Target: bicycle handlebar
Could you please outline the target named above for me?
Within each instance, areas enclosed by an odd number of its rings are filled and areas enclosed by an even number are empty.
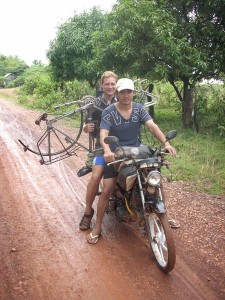
[[[47,113],[43,113],[36,121],[35,119],[35,124],[38,125],[40,125],[41,121],[46,121],[47,117]]]

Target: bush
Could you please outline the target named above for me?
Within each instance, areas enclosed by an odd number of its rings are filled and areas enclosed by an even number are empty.
[[[80,82],[76,80],[69,82],[65,82],[63,85],[63,89],[57,84],[51,80],[50,74],[46,73],[39,73],[37,74],[33,74],[25,79],[24,85],[20,89],[18,96],[19,101],[25,105],[31,108],[42,109],[49,109],[54,106],[67,102],[81,99],[84,95],[93,95],[94,91],[87,82],[80,83]]]
[[[208,84],[204,85],[201,85],[196,88],[197,92],[198,102],[198,118],[200,126],[200,129],[203,133],[205,130],[209,130],[213,133],[216,133],[216,135],[225,136],[225,90],[224,85]]]
[[[0,88],[4,88],[5,86],[5,80],[4,76],[0,76]]]

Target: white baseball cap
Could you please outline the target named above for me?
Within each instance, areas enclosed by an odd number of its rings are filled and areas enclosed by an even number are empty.
[[[123,79],[119,79],[117,82],[116,87],[118,92],[119,92],[126,89],[134,91],[134,84],[132,80],[127,78],[121,78]]]

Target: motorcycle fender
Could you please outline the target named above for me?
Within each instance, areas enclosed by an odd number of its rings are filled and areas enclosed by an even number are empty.
[[[152,209],[159,213],[161,213],[161,214],[166,212],[166,209],[164,203],[161,201],[157,200],[153,202],[148,204],[149,205],[153,208]]]

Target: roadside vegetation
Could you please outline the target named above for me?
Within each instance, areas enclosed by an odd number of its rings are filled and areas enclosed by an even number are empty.
[[[161,82],[156,84],[156,94],[160,91],[158,104],[155,105],[154,110],[155,121],[165,133],[176,128],[177,132],[176,138],[171,141],[172,145],[177,149],[178,154],[178,158],[167,158],[171,163],[170,171],[165,170],[165,174],[168,180],[182,181],[188,183],[191,189],[212,194],[225,195],[225,157],[224,153],[225,147],[225,120],[224,116],[225,110],[225,90],[224,85],[213,85],[209,84],[203,85],[199,85],[196,89],[202,102],[201,109],[198,120],[200,128],[198,133],[190,127],[185,129],[182,125],[181,118],[181,107],[169,85]],[[156,147],[158,144],[144,128],[142,135],[145,142]]]
[[[50,64],[46,66],[39,61],[34,61],[32,66],[28,66],[17,57],[7,57],[0,54],[0,86],[6,88],[17,88],[17,102],[27,107],[46,111],[53,110],[54,106],[79,99],[86,95],[95,95],[95,87],[102,73],[106,70],[114,70],[120,77],[129,77],[135,80],[139,78],[146,79],[143,88],[154,83],[153,93],[159,96],[160,100],[150,112],[164,132],[175,129],[179,132],[173,142],[178,151],[180,157],[172,160],[173,179],[191,183],[193,189],[214,194],[225,194],[225,158],[224,154],[225,144],[225,93],[224,84],[202,84],[203,80],[214,79],[223,83],[225,78],[225,62],[224,58],[225,30],[224,1],[199,0],[199,1],[174,0],[172,6],[170,0],[155,1],[151,0],[119,0],[110,13],[101,12],[96,6],[89,12],[74,15],[64,23],[59,26],[55,39],[51,41],[47,55]],[[154,142],[143,128],[142,138],[154,146]],[[6,81],[5,75],[11,73],[17,78],[12,81]],[[141,101],[138,96],[135,101]]]
[[[175,95],[173,96],[168,85],[157,82],[156,92],[157,94],[159,89],[163,93],[158,95],[160,99],[154,108],[154,117],[156,122],[165,133],[173,129],[177,129],[177,137],[171,143],[177,150],[179,158],[167,158],[171,163],[171,169],[164,172],[165,177],[169,180],[186,182],[192,190],[218,195],[223,195],[225,192],[225,158],[224,151],[225,147],[224,130],[219,130],[218,126],[220,118],[220,113],[217,117],[214,111],[218,101],[218,93],[225,98],[225,90],[223,85],[213,85],[199,86],[199,93],[203,93],[210,101],[207,102],[208,106],[204,108],[205,111],[199,121],[201,130],[197,133],[192,128],[184,129],[182,125],[181,118],[180,109],[177,101]],[[53,108],[52,104],[57,105],[76,99],[80,99],[85,95],[90,94],[95,95],[95,89],[88,87],[88,83],[78,83],[76,80],[73,86],[79,86],[77,93],[75,87],[72,93],[66,96],[63,94],[51,93],[47,96],[41,96],[36,103],[33,98],[28,94],[21,93],[20,87],[16,94],[12,88],[13,94],[7,89],[0,89],[0,95],[8,97],[11,100],[31,109],[40,109],[45,111],[50,109],[49,104]],[[142,140],[151,145],[153,149],[158,146],[158,142],[154,140],[152,136],[143,128],[142,135]],[[26,90],[25,85],[22,90]]]

